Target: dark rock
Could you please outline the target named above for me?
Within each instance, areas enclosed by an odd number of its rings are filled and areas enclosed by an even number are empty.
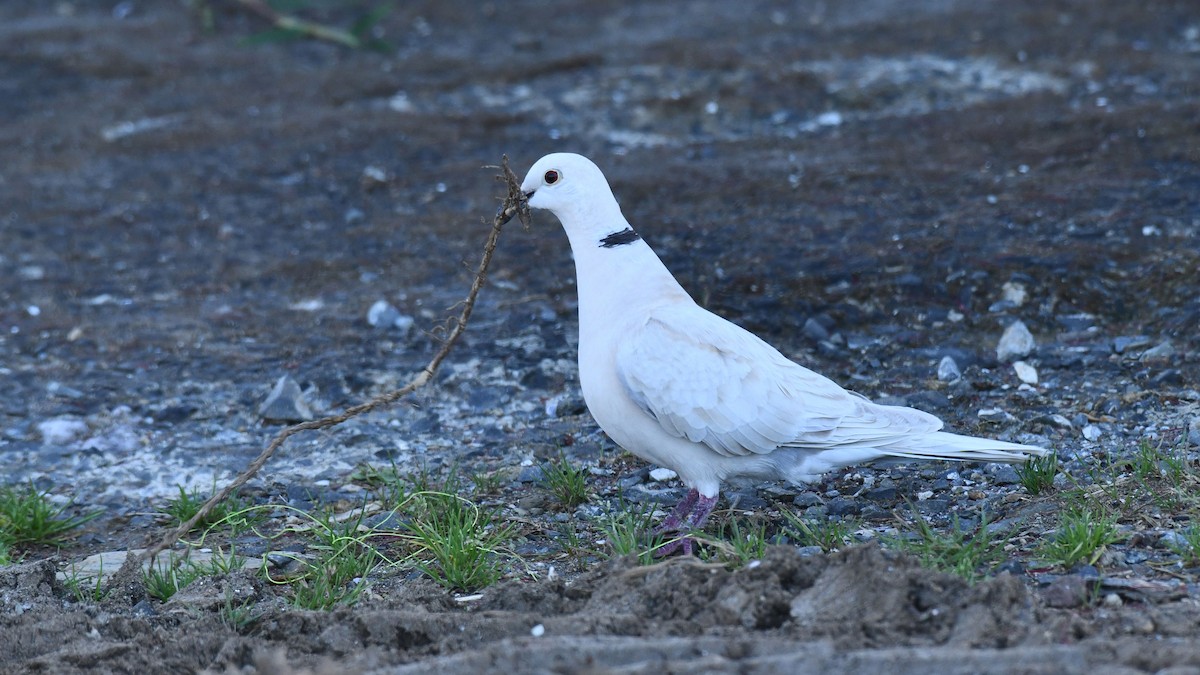
[[[997,485],[1014,485],[1020,483],[1020,477],[1016,469],[1011,465],[999,465],[992,474],[992,482]]]
[[[1137,349],[1149,346],[1153,340],[1149,336],[1143,335],[1135,336],[1120,336],[1113,339],[1112,344],[1112,351],[1118,354],[1123,354],[1127,351],[1133,349]]]
[[[794,497],[793,504],[801,508],[805,508],[822,505],[823,503],[819,495],[813,492],[804,492]]]
[[[810,317],[805,323],[802,329],[803,335],[814,341],[823,341],[829,339],[829,332],[822,324]]]
[[[829,501],[826,505],[826,510],[829,516],[845,516],[854,515],[859,512],[859,505],[852,499],[838,497]]]
[[[898,498],[898,491],[896,487],[892,486],[883,486],[869,489],[862,494],[864,498],[874,501],[885,501],[889,502]]]
[[[1087,579],[1078,575],[1070,574],[1057,578],[1041,591],[1043,600],[1047,606],[1057,608],[1073,608],[1081,606],[1087,602],[1092,596],[1098,580],[1094,579]]]

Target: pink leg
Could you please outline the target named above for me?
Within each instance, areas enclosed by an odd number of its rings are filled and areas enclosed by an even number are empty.
[[[672,513],[664,519],[655,530],[655,534],[660,534],[669,531],[676,531],[680,528],[690,515],[699,497],[699,492],[695,489],[691,489],[688,493],[677,505]]]
[[[673,513],[665,519],[655,531],[656,535],[668,532],[683,534],[703,526],[717,503],[717,497],[707,497],[699,495],[698,491],[693,489],[679,504]],[[655,553],[655,557],[665,557],[672,554],[681,549],[685,555],[692,555],[694,541],[690,537],[684,536],[660,548]]]

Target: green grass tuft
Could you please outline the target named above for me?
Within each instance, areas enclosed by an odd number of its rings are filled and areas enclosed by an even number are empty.
[[[783,510],[783,515],[788,522],[784,529],[785,533],[800,546],[819,546],[823,552],[827,553],[837,550],[846,544],[853,530],[853,524],[847,521],[837,521],[824,518],[803,518],[787,510]]]
[[[1116,528],[1117,519],[1115,515],[1106,514],[1086,506],[1076,506],[1063,513],[1053,536],[1042,545],[1039,552],[1039,557],[1049,563],[1069,568],[1081,562],[1094,565],[1107,545],[1122,540]]]
[[[1026,463],[1017,467],[1016,469],[1020,483],[1031,495],[1038,495],[1052,487],[1054,479],[1058,472],[1059,465],[1057,455],[1052,452],[1046,455],[1029,459]]]
[[[910,537],[898,537],[892,540],[895,547],[916,556],[924,567],[954,574],[972,583],[986,577],[1004,558],[1002,542],[995,540],[987,528],[988,522],[985,515],[974,532],[968,533],[963,530],[957,515],[953,516],[951,529],[944,533],[938,532],[914,509],[914,520],[915,530]]]
[[[573,467],[567,460],[561,452],[558,457],[542,465],[543,476],[541,481],[543,486],[548,489],[565,508],[571,509],[586,502],[589,497],[589,490],[587,482],[588,473],[585,469]]]
[[[516,526],[501,524],[498,513],[483,509],[470,501],[451,493],[429,492],[415,495],[416,502],[410,512],[413,518],[405,525],[406,537],[417,549],[417,567],[447,589],[470,592],[489,586],[498,581],[504,572],[502,549],[516,534]]]
[[[22,488],[11,486],[0,487],[0,545],[6,550],[16,546],[31,545],[56,545],[65,542],[76,529],[100,515],[101,511],[97,510],[76,516],[63,516],[70,504],[55,506],[51,500],[49,491],[39,491],[32,482]]]

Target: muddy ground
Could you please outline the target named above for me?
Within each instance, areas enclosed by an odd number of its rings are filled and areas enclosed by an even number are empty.
[[[869,543],[830,554],[802,555],[786,544],[740,570],[687,558],[649,567],[596,556],[552,579],[520,569],[466,603],[410,570],[380,577],[359,605],[321,613],[290,608],[282,591],[247,572],[200,583],[164,605],[130,591],[80,603],[55,572],[91,554],[147,545],[165,531],[153,510],[182,485],[206,489],[233,476],[277,430],[257,409],[281,374],[294,376],[317,413],[337,410],[403,383],[439,346],[433,328],[464,293],[500,191],[484,166],[508,154],[518,173],[547,151],[581,151],[604,167],[628,217],[697,299],[841,383],[937,412],[955,430],[1051,445],[1069,466],[1129,453],[1145,438],[1196,455],[1200,351],[1200,10],[1194,1],[739,3],[397,3],[374,28],[375,50],[272,38],[261,19],[228,2],[8,2],[0,8],[0,468],[10,485],[30,481],[101,516],[61,550],[17,550],[21,563],[0,570],[0,672],[473,672],[689,671],[1102,672],[1191,672],[1200,666],[1197,572],[1148,542],[1191,514],[1151,513],[1098,567],[1101,575],[1173,585],[1168,593],[1123,592],[1066,601],[1018,549],[1008,571],[972,585]],[[433,387],[393,410],[293,442],[250,487],[260,504],[345,498],[355,465],[529,467],[561,450],[594,468],[598,496],[621,487],[669,500],[680,486],[654,483],[601,435],[579,405],[574,359],[574,281],[567,241],[549,215],[506,232],[471,327]],[[1002,517],[1054,509],[988,469],[849,470],[816,487],[733,490],[746,510],[771,514],[784,503],[881,523],[911,494],[935,523],[978,515],[977,500]],[[1023,385],[993,351],[1004,327],[1019,318],[1037,337],[1037,386]],[[524,523],[555,515],[526,476],[505,482],[496,504]],[[305,17],[346,27],[372,7],[347,1],[305,9]],[[410,330],[369,326],[368,309],[383,299],[415,324]],[[255,620],[232,626],[218,611],[229,592],[256,602]],[[938,360],[951,355],[964,371],[958,385],[937,379]],[[529,526],[527,551],[554,545]]]

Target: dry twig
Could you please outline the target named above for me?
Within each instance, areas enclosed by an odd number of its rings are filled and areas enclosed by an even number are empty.
[[[378,396],[366,402],[349,408],[339,414],[290,426],[280,431],[253,462],[232,481],[207,500],[192,518],[178,526],[158,543],[144,552],[139,560],[151,560],[161,552],[174,546],[180,538],[206,517],[214,507],[243,485],[259,471],[278,448],[290,437],[303,431],[324,429],[338,425],[356,416],[390,405],[429,382],[465,329],[474,307],[476,299],[486,280],[486,273],[498,241],[502,226],[516,215],[525,226],[529,224],[529,210],[518,179],[508,166],[507,155],[498,168],[502,173],[496,179],[506,181],[508,193],[496,215],[472,284],[457,316],[449,319],[448,326],[449,330],[441,347],[426,366],[404,387]]]
[[[357,36],[347,31],[302,19],[291,15],[278,12],[264,0],[232,0],[266,20],[279,29],[293,32],[316,39],[323,40],[356,49],[363,46],[362,40]]]

